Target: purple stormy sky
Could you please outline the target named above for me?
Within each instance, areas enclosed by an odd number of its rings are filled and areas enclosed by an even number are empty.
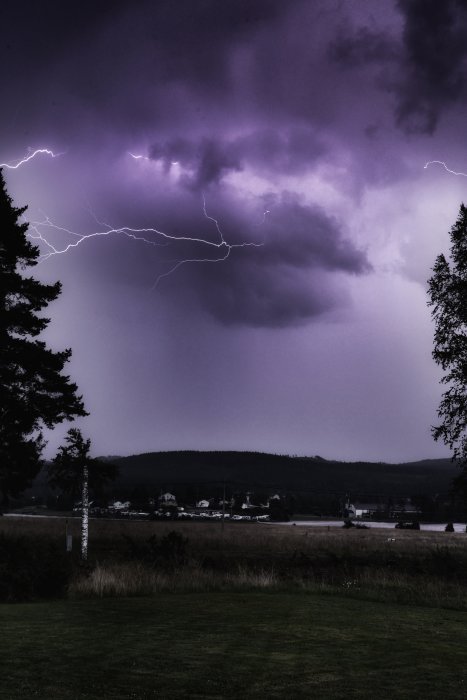
[[[426,282],[436,255],[449,247],[448,233],[466,193],[467,177],[448,173],[435,159],[457,172],[467,171],[465,136],[467,47],[467,5],[459,0],[347,0],[190,0],[71,2],[2,2],[0,161],[13,164],[36,148],[51,148],[59,157],[40,154],[16,169],[3,168],[8,187],[17,205],[29,204],[28,217],[45,258],[34,274],[45,280],[62,280],[64,293],[49,310],[53,320],[45,337],[55,348],[73,347],[70,375],[77,381],[91,415],[81,423],[97,454],[122,454],[165,449],[248,449],[334,458],[397,461],[448,455],[444,446],[433,444],[430,433],[440,396],[439,373],[431,358],[433,328],[426,302]],[[64,432],[58,429],[50,439],[49,454],[54,451]]]

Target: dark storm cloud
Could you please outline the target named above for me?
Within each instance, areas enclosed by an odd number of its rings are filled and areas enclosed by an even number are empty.
[[[104,128],[111,133],[134,133],[145,127],[154,129],[177,118],[183,123],[188,113],[204,120],[210,109],[206,101],[230,93],[230,53],[242,42],[248,44],[256,34],[289,11],[281,0],[169,0],[125,2],[61,2],[55,1],[35,3],[20,1],[0,3],[0,26],[8,29],[8,40],[0,42],[0,68],[3,84],[8,87],[8,95],[2,101],[1,121],[5,128],[23,139],[64,139],[67,147],[76,140],[92,147]],[[191,96],[179,95],[182,89],[188,89]]]
[[[175,165],[181,165],[187,172],[181,178],[182,183],[193,189],[202,189],[214,183],[218,184],[225,175],[233,171],[241,171],[247,164],[258,170],[266,170],[278,173],[295,174],[301,173],[312,167],[320,156],[324,154],[326,150],[323,144],[316,136],[312,129],[301,127],[290,127],[279,131],[271,129],[256,130],[236,139],[202,138],[196,141],[183,138],[173,138],[163,142],[153,144],[149,150],[150,159],[162,161],[166,173]]]
[[[61,0],[44,0],[40,2],[31,2],[31,0],[6,0],[0,4],[0,25],[3,31],[0,49],[2,56],[8,56],[15,62],[15,66],[22,65],[37,69],[40,65],[57,61],[57,55],[62,57],[72,49],[75,42],[82,42],[84,38],[112,20],[124,6],[127,0],[100,0],[88,3],[71,0],[65,3]],[[19,80],[26,76],[18,74],[14,77]]]
[[[181,138],[177,138],[160,144],[155,144],[150,148],[149,155],[152,159],[162,161],[167,172],[173,165],[180,164],[191,173],[182,177],[182,182],[192,189],[201,189],[213,183],[218,183],[223,175],[233,170],[241,170],[240,159],[232,146],[212,139],[203,139],[198,144]]]
[[[73,23],[77,7],[73,4],[68,24],[59,6],[49,25],[36,9],[38,36],[44,31],[47,46],[36,52],[44,40],[37,37],[17,60],[25,69],[14,88],[31,97],[31,109],[20,112],[30,125],[42,122],[74,153],[73,138],[84,162],[99,154],[104,165],[89,175],[89,186],[100,192],[98,209],[105,209],[107,148],[114,149],[120,159],[132,142],[148,144],[149,157],[162,163],[167,178],[161,177],[157,206],[150,192],[150,205],[120,182],[108,194],[109,221],[131,225],[155,225],[177,235],[215,239],[217,231],[203,216],[200,192],[206,191],[209,213],[227,223],[226,240],[230,243],[264,240],[262,248],[234,248],[226,262],[212,264],[186,265],[161,284],[161,290],[183,288],[222,323],[262,326],[289,326],[313,319],[343,303],[345,293],[337,276],[364,273],[370,269],[365,255],[346,238],[339,223],[324,210],[286,193],[265,198],[263,210],[270,210],[262,226],[252,231],[241,196],[227,181],[228,174],[243,173],[246,191],[249,175],[264,177],[263,191],[276,190],[278,176],[304,176],[326,161],[334,142],[329,113],[348,125],[352,120],[339,103],[339,89],[351,96],[354,90],[340,70],[330,67],[325,37],[333,35],[334,12],[327,3],[273,0],[161,0],[157,2],[116,3],[112,12],[108,2]],[[115,275],[117,269],[128,285],[149,284],[181,259],[222,255],[226,251],[185,242],[161,248],[128,249],[122,240],[111,249],[101,240],[91,265]],[[364,32],[357,36],[358,48],[336,47],[335,60],[358,64],[359,51],[366,60],[389,59],[391,44]],[[28,92],[23,84],[34,59],[37,63],[37,80]],[[128,175],[136,177],[138,165],[128,159]],[[160,176],[160,169],[147,169],[148,182]],[[210,212],[210,200],[217,202],[218,211]]]
[[[56,0],[44,0],[38,3],[27,0],[6,1],[0,4],[0,25],[9,32],[0,49],[22,63],[34,63],[36,68],[42,64],[57,60],[57,56],[74,50],[78,42],[84,59],[89,46],[82,42],[91,40],[100,30],[113,25],[121,19],[127,24],[130,35],[136,23],[143,22],[152,41],[161,51],[172,54],[173,63],[170,70],[185,72],[202,66],[213,74],[218,68],[214,62],[204,62],[208,46],[217,53],[224,44],[245,36],[267,22],[279,17],[285,10],[281,0],[208,0],[157,0],[136,0],[130,3],[126,0],[100,0],[83,2]],[[142,37],[133,35],[126,38],[136,43]],[[125,41],[125,33],[121,30],[121,39]]]
[[[313,320],[323,311],[345,304],[346,288],[343,279],[346,275],[364,275],[371,270],[366,253],[352,242],[341,221],[320,207],[308,204],[289,192],[252,199],[247,207],[243,200],[216,188],[206,193],[206,216],[203,211],[203,197],[187,189],[167,206],[152,203],[144,213],[144,202],[123,203],[117,220],[132,221],[136,227],[155,227],[183,240],[163,240],[148,233],[144,236],[156,242],[157,246],[138,244],[124,237],[116,237],[110,242],[104,239],[85,243],[79,252],[88,260],[89,274],[109,276],[137,289],[151,288],[159,277],[163,276],[156,289],[167,301],[176,300],[182,308],[185,304],[184,293],[192,300],[197,298],[203,307],[224,323],[251,323],[254,318],[255,325],[294,325],[298,320]],[[187,263],[165,277],[181,260],[222,260],[215,263]],[[227,245],[213,246],[199,241],[220,242],[216,219]],[[339,296],[334,294],[334,287],[340,290]]]
[[[398,0],[398,5],[405,18],[403,38],[406,55],[404,77],[397,89],[398,103],[396,114],[397,123],[408,132],[433,133],[444,108],[466,97],[467,43],[467,6],[464,0]]]
[[[300,174],[313,167],[321,157],[325,155],[328,149],[322,140],[311,127],[297,126],[286,126],[279,130],[267,129],[257,130],[237,140],[236,146],[245,161],[252,164],[260,169],[263,168],[273,172],[288,174]]]
[[[226,238],[230,244],[251,240],[262,241],[262,248],[234,248],[225,262],[186,268],[185,282],[191,291],[195,291],[206,310],[224,325],[236,324],[263,327],[283,327],[297,325],[318,317],[343,303],[342,293],[330,273],[364,274],[370,270],[366,255],[345,238],[338,222],[319,208],[303,204],[289,192],[281,195],[267,198],[268,213],[262,226],[256,229],[256,237],[245,235],[246,225],[238,220],[229,226]]]
[[[83,141],[96,139],[100,130],[119,135],[137,134],[144,128],[154,142],[183,127],[187,127],[189,141],[193,124],[211,127],[252,119],[262,132],[261,120],[274,127],[295,121],[328,127],[343,114],[342,105],[352,102],[359,84],[358,72],[375,65],[379,71],[376,83],[395,96],[395,123],[406,132],[433,133],[443,109],[465,97],[467,6],[462,0],[387,0],[384,11],[402,16],[403,30],[382,19],[379,27],[358,4],[270,0],[161,0],[157,2],[57,2],[33,3],[22,0],[0,4],[0,25],[11,29],[8,39],[0,45],[0,62],[8,88],[0,119],[14,134],[64,137],[67,147],[80,132]],[[216,182],[225,170],[237,168],[237,153],[227,150],[214,140],[199,173],[201,180]],[[343,74],[343,68],[354,68],[356,77]],[[369,122],[376,109],[369,104]],[[14,80],[7,67],[15,65]]]
[[[309,149],[305,125],[327,132],[348,117],[341,103],[350,104],[355,94],[347,76],[330,63],[326,48],[345,9],[340,3],[269,0],[162,0],[130,3],[66,3],[69,20],[62,5],[52,1],[49,14],[42,3],[33,4],[24,40],[15,35],[13,60],[4,46],[0,45],[3,66],[15,64],[15,78],[8,77],[10,95],[2,105],[1,122],[30,146],[43,140],[54,141],[59,149],[87,148],[94,153],[96,146],[117,147],[129,141],[151,143],[164,150],[169,142],[181,134],[186,141],[201,140],[203,134],[209,135],[204,154],[186,154],[201,161],[190,186],[219,181],[226,170],[242,166],[246,149],[258,163],[268,160],[262,152],[288,150],[288,162],[278,153],[281,168],[290,172],[299,167]],[[340,48],[352,62],[362,57],[374,61],[379,42],[364,32],[356,41],[369,48],[362,52],[349,46]],[[26,3],[19,0],[5,9],[5,26],[20,26]],[[231,143],[235,131],[255,132],[258,144]],[[283,136],[294,125],[305,129]],[[287,146],[278,146],[275,141],[289,138]]]
[[[264,266],[259,267],[252,262],[247,261],[240,266],[233,264],[227,265],[223,271],[216,269],[210,274],[208,283],[198,291],[203,304],[212,316],[225,325],[238,325],[275,328],[299,325],[319,316],[335,307],[337,303],[334,287],[317,272],[308,279],[291,269],[283,269]]]
[[[156,67],[162,79],[190,81],[197,80],[205,86],[225,88],[229,48],[236,42],[247,39],[253,33],[263,26],[287,11],[282,0],[203,0],[199,2],[184,0],[175,3],[171,0],[163,0],[154,7],[154,3],[147,3],[147,19],[150,29],[149,35],[151,42],[156,49],[158,58],[163,59],[161,65]]]
[[[368,63],[378,63],[393,60],[397,57],[397,44],[383,32],[377,32],[368,28],[368,27],[364,26],[359,28],[353,34],[342,30],[338,37],[331,41],[329,48],[329,55],[331,59],[345,67],[355,67],[365,65]]]
[[[341,222],[320,207],[308,204],[290,192],[267,196],[256,202],[255,210],[245,207],[244,202],[216,189],[207,197],[207,214],[217,220],[227,244],[233,246],[229,254],[227,246],[215,247],[187,240],[167,242],[160,248],[135,243],[125,238],[117,238],[110,249],[103,240],[88,243],[93,253],[90,263],[96,275],[109,275],[132,288],[147,289],[182,260],[208,259],[213,262],[188,262],[159,281],[153,294],[184,310],[183,314],[196,315],[193,305],[202,309],[222,324],[261,327],[289,327],[315,321],[324,313],[347,306],[346,275],[366,275],[371,269],[365,253],[350,241]],[[158,226],[172,235],[183,236],[215,242],[220,240],[215,222],[204,215],[201,196],[185,189],[177,209],[167,211],[166,220],[158,219]],[[80,253],[89,261],[91,255],[83,248]],[[238,247],[245,243],[254,243],[260,246]]]
[[[433,134],[438,124],[442,112],[459,101],[465,101],[466,96],[467,44],[467,6],[464,0],[397,0],[396,7],[404,18],[402,36],[396,39],[384,32],[362,26],[355,30],[341,29],[337,37],[330,42],[329,53],[330,59],[344,68],[360,68],[375,65],[381,69],[377,80],[378,84],[395,96],[394,118],[397,127],[410,134]]]
[[[339,222],[319,207],[301,203],[296,196],[286,192],[280,198],[272,197],[266,201],[270,212],[267,230],[267,236],[263,259],[266,264],[287,265],[298,268],[317,268],[359,274],[369,271],[369,265],[364,254],[355,247],[351,241],[345,239]]]

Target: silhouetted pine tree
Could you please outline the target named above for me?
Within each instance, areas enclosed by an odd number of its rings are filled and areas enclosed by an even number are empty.
[[[435,329],[433,358],[442,368],[445,373],[441,381],[447,388],[442,397],[437,414],[442,422],[431,430],[436,441],[440,439],[452,450],[454,460],[461,465],[465,476],[467,468],[467,208],[461,204],[458,218],[450,233],[451,245],[449,262],[443,254],[437,257],[433,270],[433,275],[429,281],[429,305],[433,307],[432,316],[436,325]]]
[[[10,495],[16,495],[29,486],[41,467],[41,454],[45,444],[41,432],[44,427],[51,428],[65,420],[86,415],[81,397],[77,395],[77,386],[62,372],[71,355],[71,349],[53,353],[38,337],[51,320],[40,315],[41,311],[61,293],[60,282],[50,285],[44,284],[24,274],[25,270],[36,265],[39,257],[39,250],[26,236],[28,224],[19,222],[26,208],[15,208],[7,193],[2,173],[0,168],[0,490],[6,503]]]

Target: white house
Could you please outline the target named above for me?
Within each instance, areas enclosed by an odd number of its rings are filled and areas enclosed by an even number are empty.
[[[171,505],[177,505],[176,497],[175,495],[168,492],[167,492],[160,495],[158,500],[160,505],[170,506]]]
[[[122,501],[116,501],[108,506],[110,509],[120,511],[129,509],[131,505],[131,501],[120,502]]]
[[[355,517],[358,518],[370,517],[382,510],[382,506],[380,504],[370,503],[355,503]]]

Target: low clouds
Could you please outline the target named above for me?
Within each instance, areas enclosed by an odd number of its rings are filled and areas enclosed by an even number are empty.
[[[340,271],[356,274],[361,274],[369,270],[369,265],[364,254],[356,248],[350,240],[346,239],[337,220],[318,207],[304,204],[296,197],[289,193],[283,193],[280,198],[272,198],[269,203],[271,209],[267,245],[264,252],[264,259],[268,264],[285,265],[300,268],[319,268],[330,271]]]
[[[176,165],[180,165],[183,173],[180,178],[182,184],[195,190],[202,190],[213,184],[219,184],[225,175],[243,170],[248,165],[256,170],[286,174],[300,174],[313,167],[319,157],[326,152],[325,146],[312,129],[304,127],[289,127],[281,130],[259,129],[233,139],[223,138],[210,138],[190,139],[178,137],[155,143],[149,148],[149,158],[162,162],[166,173]]]
[[[193,189],[202,189],[214,183],[219,183],[223,176],[231,171],[238,171],[242,169],[240,156],[230,144],[223,144],[219,141],[211,139],[203,139],[197,143],[183,138],[177,138],[161,143],[156,143],[149,149],[149,157],[154,160],[162,162],[166,173],[175,165],[180,165],[185,172],[181,178],[182,183]]]
[[[338,222],[317,207],[304,204],[288,192],[268,199],[269,211],[261,227],[257,227],[255,237],[245,235],[246,225],[242,228],[238,220],[225,239],[231,244],[251,240],[262,242],[262,247],[233,248],[228,259],[221,263],[211,263],[185,268],[183,278],[178,278],[177,285],[184,284],[197,295],[203,307],[217,320],[226,325],[243,325],[261,327],[286,327],[306,323],[345,303],[345,285],[336,281],[335,273],[362,275],[371,269],[365,254],[346,239]]]
[[[257,266],[258,255],[255,261],[244,260],[242,265],[232,264],[226,266],[224,270],[217,269],[209,275],[209,281],[199,289],[201,301],[211,315],[225,325],[240,325],[256,327],[282,328],[303,324],[334,308],[342,299],[336,299],[337,294],[334,286],[317,271],[308,278],[293,268],[283,268],[261,264]]]
[[[286,328],[318,322],[324,315],[349,307],[348,276],[365,276],[372,270],[365,251],[354,244],[341,220],[322,207],[310,203],[293,193],[285,191],[252,199],[248,206],[243,198],[224,188],[216,188],[206,194],[206,215],[204,215],[202,196],[185,188],[178,198],[178,213],[167,211],[165,220],[151,220],[161,229],[174,236],[184,236],[183,240],[165,241],[163,246],[156,248],[119,237],[111,246],[90,241],[87,257],[92,256],[92,266],[96,274],[117,278],[130,289],[144,290],[150,288],[159,277],[159,282],[151,294],[155,306],[165,303],[176,306],[180,313],[191,318],[200,313],[206,314],[223,326],[239,326],[259,328]],[[226,244],[222,244],[215,220],[222,232]],[[131,219],[133,214],[129,208],[122,218]],[[201,243],[202,240],[216,243],[218,247]],[[171,272],[183,260],[191,260]]]

